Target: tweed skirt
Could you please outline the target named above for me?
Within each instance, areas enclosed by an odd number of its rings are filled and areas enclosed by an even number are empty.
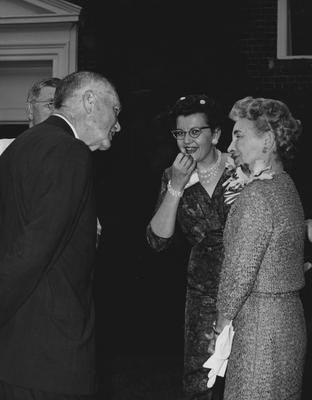
[[[226,374],[224,400],[299,400],[301,396],[301,389],[306,346],[306,329],[302,304],[297,292],[276,295],[257,293],[252,292],[247,299],[242,308],[233,322],[235,332],[232,349]]]

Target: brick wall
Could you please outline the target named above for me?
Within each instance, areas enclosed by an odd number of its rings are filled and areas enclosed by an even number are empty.
[[[293,94],[297,97],[299,95],[312,90],[312,60],[306,59],[282,60],[277,60],[277,0],[248,0],[244,2],[242,10],[246,24],[240,38],[239,43],[240,50],[245,57],[247,70],[249,75],[253,82],[256,91],[267,93],[283,93],[287,96]]]

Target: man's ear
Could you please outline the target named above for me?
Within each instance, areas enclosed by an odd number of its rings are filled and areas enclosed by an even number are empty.
[[[83,93],[82,98],[83,106],[88,115],[89,114],[92,112],[92,111],[94,107],[96,98],[92,90],[87,90]]]
[[[213,134],[212,140],[212,144],[217,145],[220,138],[221,133],[221,129],[217,127],[217,128],[214,129]]]

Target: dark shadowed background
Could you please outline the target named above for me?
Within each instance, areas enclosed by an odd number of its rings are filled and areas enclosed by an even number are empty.
[[[170,136],[165,116],[169,106],[181,96],[192,93],[205,93],[218,99],[225,112],[221,149],[225,150],[230,141],[232,123],[226,117],[234,102],[246,95],[277,98],[287,103],[296,117],[303,121],[304,133],[300,144],[298,161],[292,173],[303,200],[307,216],[311,216],[311,192],[308,174],[309,169],[310,101],[312,90],[312,62],[308,60],[278,60],[276,56],[277,0],[212,1],[196,0],[185,2],[174,0],[116,0],[108,2],[79,0],[74,2],[83,7],[79,33],[79,68],[101,72],[114,82],[120,95],[123,107],[120,119],[122,130],[114,139],[112,147],[108,152],[94,152],[98,210],[103,229],[99,250],[95,286],[97,313],[98,358],[101,390],[106,395],[109,391],[114,398],[166,399],[179,398],[179,384],[181,377],[183,349],[184,298],[188,245],[180,236],[172,248],[161,254],[155,254],[148,246],[145,239],[145,230],[154,210],[162,171],[172,162],[176,152],[175,142]]]

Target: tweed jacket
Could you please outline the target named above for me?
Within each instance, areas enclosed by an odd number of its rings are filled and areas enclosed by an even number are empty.
[[[286,172],[275,175],[272,179],[255,181],[245,187],[231,208],[225,228],[224,235],[225,256],[222,269],[218,295],[217,308],[225,317],[232,320],[236,316],[250,293],[255,292],[275,294],[300,290],[304,285],[303,256],[303,248],[305,232],[305,227],[303,210],[299,196],[292,180]]]

